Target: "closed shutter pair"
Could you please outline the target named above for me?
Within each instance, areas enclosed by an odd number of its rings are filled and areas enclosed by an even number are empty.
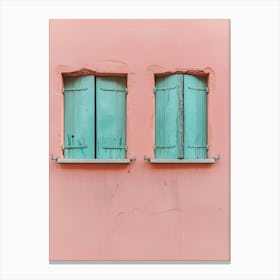
[[[64,77],[64,144],[63,148],[64,152],[64,158],[81,159],[119,159],[126,158],[126,77],[97,77],[89,74],[89,76],[71,77]]]
[[[207,141],[207,93],[206,80],[204,77],[200,77],[184,74],[177,74],[173,75],[156,77],[156,86],[155,90],[156,102],[156,134],[155,157],[161,159],[203,159],[207,158],[207,152],[208,148]]]

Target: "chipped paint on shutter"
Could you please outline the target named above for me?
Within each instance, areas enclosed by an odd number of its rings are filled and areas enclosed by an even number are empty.
[[[190,75],[184,75],[184,141],[184,157],[188,159],[198,159],[207,158],[207,95],[206,79],[202,77],[197,77]]]
[[[121,159],[126,158],[126,77],[96,77],[96,133],[97,149],[96,158],[105,159]]]
[[[95,83],[94,76],[82,76],[80,77],[64,77],[64,82],[64,144],[63,148],[64,152],[64,158],[78,158],[83,159],[90,158],[94,158],[95,154],[95,143],[94,130],[95,116],[94,112],[95,108],[94,103],[94,95]]]

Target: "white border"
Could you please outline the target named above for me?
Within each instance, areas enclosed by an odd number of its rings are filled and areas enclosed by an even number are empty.
[[[1,247],[0,279],[82,279],[257,279],[279,279],[279,169],[279,13],[279,1],[260,1],[117,1],[25,1],[1,0],[1,8],[1,161]],[[231,179],[232,207],[232,264],[144,264],[126,264],[56,265],[48,263],[48,73],[48,18],[230,18],[232,51],[231,62],[232,69],[231,114],[231,162],[232,166]]]

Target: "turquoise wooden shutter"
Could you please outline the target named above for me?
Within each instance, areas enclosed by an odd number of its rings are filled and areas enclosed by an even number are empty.
[[[95,138],[94,134],[95,126],[95,103],[94,97],[95,83],[94,76],[83,76],[79,77],[64,77],[64,148],[64,158],[79,158],[83,159],[95,157]]]
[[[170,76],[156,77],[155,81],[156,85],[155,93],[156,99],[156,118],[155,149],[155,158],[183,158],[183,75],[168,75]]]
[[[197,77],[190,75],[184,75],[184,157],[191,159],[203,158],[207,158],[207,94],[206,79],[202,77]]]
[[[96,157],[106,159],[119,159],[126,158],[126,77],[96,77],[96,126],[97,148],[97,152]]]

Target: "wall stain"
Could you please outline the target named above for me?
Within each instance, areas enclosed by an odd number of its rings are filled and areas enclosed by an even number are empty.
[[[116,195],[119,189],[119,184],[117,184],[114,190],[111,195],[111,197],[113,200]]]

